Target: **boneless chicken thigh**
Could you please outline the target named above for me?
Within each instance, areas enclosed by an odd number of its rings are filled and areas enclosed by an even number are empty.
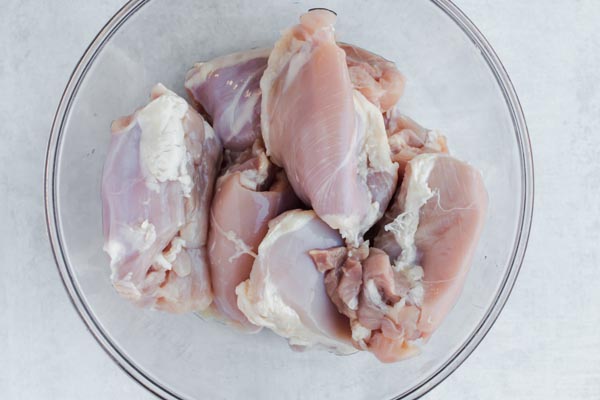
[[[402,184],[398,197],[392,205],[386,218],[391,220],[375,239],[374,245],[385,250],[398,270],[417,263],[423,270],[423,300],[421,306],[422,312],[418,326],[420,331],[428,335],[436,329],[457,300],[460,293],[485,221],[488,203],[488,198],[481,174],[474,168],[468,164],[448,155],[440,154],[423,154],[416,157],[408,164],[406,184]]]
[[[236,290],[238,297],[238,306],[250,321],[259,326],[265,326],[287,339],[294,348],[301,349],[315,346],[325,348],[340,354],[348,354],[356,351],[351,344],[348,319],[339,313],[327,295],[322,275],[315,267],[309,255],[310,250],[328,248],[342,245],[343,241],[339,233],[320,220],[313,211],[292,210],[284,213],[270,222],[268,232],[258,248],[258,254],[253,266],[249,279],[239,285]]]
[[[391,160],[383,119],[379,109],[352,86],[344,52],[335,42],[334,31],[335,14],[318,8],[303,15],[300,24],[286,31],[276,44],[269,57],[268,65],[260,82],[262,92],[261,115],[261,128],[268,155],[274,163],[284,168],[292,186],[301,200],[314,209],[317,215],[331,227],[338,229],[348,244],[359,245],[363,235],[382,214],[396,184],[397,166]]]
[[[102,182],[104,249],[110,255],[111,280],[118,292],[138,305],[174,312],[196,311],[206,308],[212,299],[206,250],[208,212],[215,177],[221,155],[221,146],[208,123],[180,97],[159,84],[153,88],[150,103],[133,114],[115,121],[112,126],[112,137],[104,168]]]
[[[196,108],[202,110],[210,116],[214,130],[226,149],[241,151],[250,147],[260,135],[260,115],[261,95],[259,83],[263,73],[266,68],[270,49],[259,49],[235,53],[217,58],[208,62],[198,63],[187,73],[185,86]]]
[[[250,323],[237,306],[236,286],[249,277],[259,244],[267,232],[269,221],[285,211],[299,206],[300,202],[293,192],[283,171],[270,163],[260,142],[259,140],[252,148],[241,154],[235,155],[232,164],[226,168],[225,173],[217,180],[214,197],[211,205],[209,238],[207,247],[211,266],[211,278],[214,297],[214,306],[220,318],[233,326],[249,332],[256,331],[261,328]]]
[[[371,351],[383,362],[393,362],[418,353],[420,343],[432,334],[454,305],[461,291],[483,224],[487,207],[487,197],[480,174],[469,165],[447,155],[439,154],[422,154],[408,163],[403,183],[390,209],[386,214],[384,227],[374,239],[374,247],[349,250],[343,247],[310,252],[317,267],[324,272],[328,294],[339,310],[350,318],[354,343],[359,348]]]

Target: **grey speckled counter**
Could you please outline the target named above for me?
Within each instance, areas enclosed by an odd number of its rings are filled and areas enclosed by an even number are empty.
[[[536,166],[536,207],[532,235],[525,264],[510,301],[489,335],[462,367],[425,398],[430,399],[600,399],[600,249],[596,244],[600,235],[600,88],[600,2],[593,0],[519,1],[459,0],[455,1],[487,36],[506,66],[522,102],[530,130]],[[120,0],[85,2],[57,1],[3,0],[0,15],[0,118],[2,137],[0,151],[0,397],[4,399],[77,399],[81,398],[147,399],[153,396],[123,373],[94,341],[72,307],[56,271],[46,238],[42,192],[44,154],[52,117],[69,74],[88,43],[105,22],[122,5]]]

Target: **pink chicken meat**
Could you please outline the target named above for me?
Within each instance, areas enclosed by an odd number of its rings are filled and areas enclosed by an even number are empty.
[[[138,305],[173,312],[184,312],[206,309],[212,300],[206,248],[208,212],[216,171],[221,155],[221,145],[211,128],[182,98],[158,84],[153,88],[150,103],[133,114],[115,121],[112,126],[112,138],[104,168],[102,183],[104,248],[110,257],[111,280],[118,292]]]
[[[316,9],[303,15],[300,24],[286,31],[271,52],[267,67],[260,82],[262,94],[261,128],[268,155],[274,163],[284,168],[292,186],[301,200],[314,209],[317,215],[330,226],[338,230],[349,244],[359,245],[363,235],[383,213],[395,187],[397,178],[397,165],[392,162],[381,111],[352,86],[344,52],[335,42],[334,29],[335,15],[329,11]]]
[[[270,49],[259,49],[226,55],[207,62],[197,64],[187,73],[185,86],[196,108],[202,110],[210,116],[214,130],[221,140],[225,148],[236,151],[241,151],[251,147],[260,134],[260,118],[261,96],[259,82],[266,67]]]
[[[392,160],[398,163],[399,167],[399,175],[403,174],[407,164],[411,159],[420,154],[427,153],[449,153],[445,136],[434,130],[429,130],[423,127],[410,118],[399,112],[397,108],[393,108],[385,114],[385,123],[388,136],[388,140],[392,154]]]
[[[350,318],[354,343],[359,348],[371,351],[383,362],[393,362],[418,353],[420,342],[426,340],[439,326],[459,297],[483,226],[487,205],[487,196],[481,175],[469,165],[447,155],[439,154],[424,154],[416,157],[408,163],[403,183],[384,219],[383,227],[374,240],[374,247],[350,250],[337,248],[311,253],[318,268],[326,273],[325,280],[329,296],[341,312]]]
[[[282,170],[270,163],[259,140],[252,148],[241,154],[235,155],[235,159],[222,176],[217,180],[214,198],[211,205],[209,238],[207,247],[211,266],[211,278],[214,297],[214,306],[220,318],[229,324],[248,332],[254,332],[261,328],[250,323],[237,306],[236,286],[248,278],[260,243],[267,232],[269,221],[285,211],[299,206],[300,202],[295,195]]]
[[[253,266],[249,279],[239,285],[236,290],[238,297],[238,306],[250,321],[259,326],[267,327],[288,340],[291,346],[299,350],[315,347],[321,347],[340,354],[347,354],[355,352],[351,342],[348,319],[339,313],[327,295],[322,275],[316,270],[308,252],[313,249],[326,248],[343,245],[343,241],[339,233],[320,220],[313,211],[292,210],[284,213],[270,222],[268,232],[258,248],[258,254]]]
[[[382,112],[386,112],[394,107],[402,95],[404,91],[406,80],[393,62],[387,60],[380,56],[359,47],[344,43],[340,43],[340,47],[346,53],[346,60],[351,80],[355,89],[359,90],[368,100],[379,108]]]

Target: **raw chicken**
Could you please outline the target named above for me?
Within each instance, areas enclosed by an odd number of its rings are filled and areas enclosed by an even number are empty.
[[[317,9],[303,15],[300,24],[286,31],[274,47],[260,83],[262,92],[261,128],[268,154],[274,163],[283,167],[293,188],[302,201],[313,208],[317,215],[330,226],[338,230],[350,245],[359,245],[363,235],[383,213],[395,187],[397,178],[397,165],[392,162],[383,119],[379,109],[371,103],[358,90],[353,90],[344,53],[335,42],[334,31],[335,14],[327,10]]]
[[[260,135],[260,106],[261,100],[260,79],[267,66],[267,62],[271,49],[255,49],[219,57],[207,62],[198,63],[187,73],[185,85],[194,106],[209,116],[216,134],[221,140],[225,148],[237,151],[248,149]],[[358,47],[347,44],[339,44],[346,53],[346,58],[352,83],[367,99],[382,110],[386,111],[397,102],[403,91],[405,79],[392,62]]]
[[[421,126],[413,120],[402,114],[396,109],[392,109],[386,113],[385,121],[389,144],[392,152],[392,161],[399,163],[399,175],[403,174],[407,163],[417,155],[425,153],[448,153],[448,149],[445,136],[434,130],[429,130]]]
[[[205,309],[212,299],[206,251],[208,211],[221,150],[220,142],[204,119],[180,97],[159,84],[153,88],[150,103],[133,114],[113,122],[111,142],[104,168],[102,184],[104,248],[111,258],[111,280],[119,293],[139,305],[174,312],[185,312]]]
[[[269,223],[269,231],[261,243],[249,279],[237,286],[238,306],[250,321],[259,326],[265,326],[287,339],[293,348],[302,349],[314,346],[323,347],[340,354],[348,354],[356,351],[351,343],[348,319],[339,313],[329,299],[325,289],[322,274],[318,272],[308,254],[308,250],[341,246],[343,242],[339,234],[318,218],[313,211],[292,210],[281,215]]]
[[[349,250],[342,247],[310,253],[319,270],[324,271],[328,294],[341,313],[350,318],[354,343],[358,348],[371,350],[382,362],[393,362],[418,353],[420,343],[432,334],[452,308],[460,293],[484,222],[487,205],[487,197],[480,174],[467,164],[446,155],[436,154],[424,154],[416,157],[408,163],[405,179],[397,196],[385,218],[385,227],[375,238],[374,247]]]
[[[267,158],[259,140],[253,148],[237,156],[235,161],[217,181],[215,192],[211,207],[209,237],[207,245],[211,269],[211,279],[214,297],[214,306],[218,314],[225,322],[249,332],[257,331],[261,328],[251,324],[237,306],[236,286],[249,277],[259,244],[267,232],[269,221],[285,211],[299,206],[300,202],[293,192],[283,171],[273,166]]]
[[[395,264],[396,268],[417,263],[421,265],[424,271],[423,283],[424,293],[419,329],[426,334],[433,332],[453,306],[459,295],[484,224],[488,201],[487,193],[480,173],[469,165],[450,156],[441,154],[423,154],[415,158],[408,164],[406,184],[403,183],[397,199],[391,206],[385,219],[392,219],[375,239],[375,245],[385,250]]]
[[[403,94],[406,80],[397,68],[393,62],[387,60],[380,56],[358,47],[349,44],[341,43],[340,47],[344,50],[351,80],[355,89],[359,90],[369,101],[375,105],[383,112],[390,110],[398,101]]]
[[[212,120],[212,126],[226,149],[241,151],[250,147],[260,135],[260,111],[261,95],[259,83],[263,73],[266,68],[270,49],[259,49],[226,55],[204,63],[198,63],[187,73],[185,86],[195,107],[207,113]]]

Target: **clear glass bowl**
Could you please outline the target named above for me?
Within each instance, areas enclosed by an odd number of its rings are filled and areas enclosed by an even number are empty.
[[[317,4],[311,1],[179,0],[133,0],[123,7],[99,33],[80,60],[66,88],[55,117],[48,148],[45,183],[48,230],[60,273],[74,304],[93,335],[113,359],[136,380],[163,398],[233,399],[238,398],[285,399],[299,398],[356,399],[416,398],[424,394],[455,370],[482,340],[506,302],[523,259],[531,221],[533,200],[533,172],[529,141],[524,118],[510,80],[489,44],[462,12],[448,0],[321,1],[318,6],[338,11],[338,37],[394,60],[408,78],[408,86],[402,102],[404,111],[425,126],[444,130],[454,154],[478,167],[483,172],[490,199],[489,217],[463,293],[455,308],[419,357],[391,365],[381,364],[367,352],[344,357],[316,351],[292,352],[284,340],[268,332],[247,336],[191,315],[172,315],[135,308],[116,294],[109,281],[108,257],[102,251],[100,180],[110,135],[110,122],[147,102],[151,86],[159,81],[182,94],[184,73],[195,62],[238,50],[273,44],[283,28],[295,23],[301,13]]]

